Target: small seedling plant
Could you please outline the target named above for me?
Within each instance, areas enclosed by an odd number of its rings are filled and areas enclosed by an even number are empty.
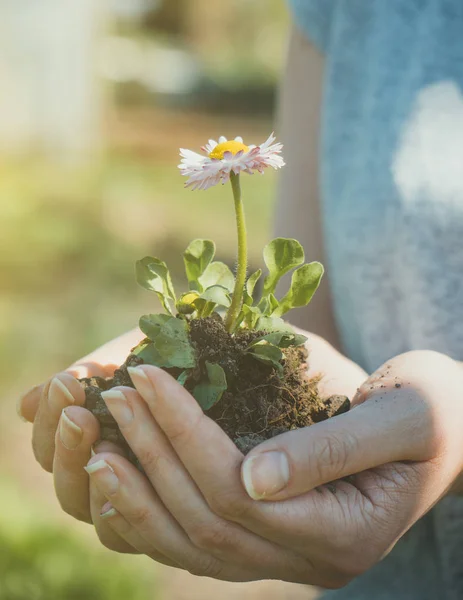
[[[101,391],[116,385],[132,385],[126,366],[143,363],[166,369],[183,386],[188,389],[205,412],[215,419],[244,452],[266,439],[284,431],[308,425],[347,410],[350,406],[346,398],[334,397],[322,399],[318,392],[319,379],[307,377],[306,337],[296,332],[283,318],[290,310],[309,305],[321,281],[324,270],[319,262],[306,263],[303,247],[296,239],[275,238],[262,250],[266,273],[261,269],[249,274],[245,209],[241,188],[241,174],[264,173],[267,168],[283,168],[282,147],[272,134],[261,146],[246,146],[242,138],[211,140],[202,149],[203,155],[181,148],[180,172],[187,177],[186,187],[201,190],[229,182],[232,188],[237,230],[237,260],[235,274],[225,263],[215,260],[216,246],[212,240],[196,239],[189,244],[183,255],[188,291],[178,295],[174,288],[167,263],[149,255],[136,263],[137,283],[159,297],[164,313],[143,315],[138,324],[145,337],[131,352],[126,362],[111,380],[84,380],[88,406],[100,420],[104,437],[121,441],[120,433],[101,399]],[[292,276],[288,289],[283,294],[276,294],[281,277],[291,272]]]

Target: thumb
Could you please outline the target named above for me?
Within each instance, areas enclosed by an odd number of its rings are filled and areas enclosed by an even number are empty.
[[[405,460],[425,460],[426,436],[425,432],[429,430],[429,419],[427,409],[414,390],[403,387],[389,395],[377,390],[367,402],[344,414],[306,428],[292,431],[268,440],[251,451],[242,464],[242,482],[249,496],[255,500],[283,500],[304,494],[321,485],[388,463]]]

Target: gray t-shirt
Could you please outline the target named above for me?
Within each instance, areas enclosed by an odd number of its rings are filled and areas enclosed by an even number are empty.
[[[325,55],[325,73],[320,166],[322,209],[328,268],[339,330],[348,355],[370,372],[395,355],[414,349],[433,349],[463,361],[463,0],[290,0],[296,24]],[[392,598],[407,600],[463,600],[463,498],[446,498],[402,539],[382,563],[341,591],[327,593],[327,598],[380,600]]]

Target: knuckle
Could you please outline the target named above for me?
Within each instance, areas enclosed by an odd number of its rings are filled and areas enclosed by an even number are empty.
[[[189,572],[193,575],[201,577],[207,577],[215,579],[220,579],[224,568],[222,564],[218,560],[213,557],[209,555],[204,555],[192,565],[187,568],[188,572]]]
[[[315,462],[314,469],[319,481],[324,483],[330,480],[335,479],[344,472],[347,463],[348,451],[346,438],[338,435],[330,435],[316,440],[314,451],[310,454]]]
[[[199,431],[199,422],[202,417],[202,413],[198,418],[189,423],[185,422],[182,422],[179,420],[172,424],[168,427],[166,427],[165,432],[170,441],[174,443],[187,444],[190,438],[194,433]]]
[[[189,535],[190,539],[195,546],[202,550],[213,552],[222,552],[228,548],[231,548],[234,544],[229,527],[223,523],[215,523],[196,527]]]
[[[150,520],[152,515],[150,510],[146,508],[140,508],[133,511],[127,518],[131,525],[137,529],[144,529],[146,525]]]
[[[148,473],[151,475],[155,475],[159,473],[160,467],[160,455],[153,450],[145,450],[139,454],[139,459],[146,473]]]
[[[211,498],[209,505],[214,513],[226,520],[234,521],[238,521],[247,517],[249,513],[250,509],[249,503],[240,495],[231,492],[225,493],[216,492]]]
[[[123,537],[128,536],[133,532],[133,528],[132,524],[128,522],[125,518],[121,518],[120,514],[112,517],[106,521],[113,530],[119,535]]]

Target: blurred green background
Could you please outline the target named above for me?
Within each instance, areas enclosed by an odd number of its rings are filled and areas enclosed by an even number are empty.
[[[0,407],[0,600],[122,599],[243,598],[289,598],[278,583],[235,586],[200,579],[157,567],[146,558],[118,557],[101,547],[90,528],[64,515],[54,497],[51,478],[35,464],[30,447],[31,426],[19,423],[14,408],[17,395],[114,336],[136,325],[139,316],[153,307],[153,297],[135,286],[134,261],[152,252],[168,262],[176,279],[181,277],[181,252],[193,237],[212,237],[217,243],[219,257],[233,266],[235,249],[235,226],[230,190],[222,187],[203,192],[186,191],[177,169],[179,146],[197,149],[210,137],[242,135],[249,144],[263,142],[272,130],[276,88],[282,66],[289,19],[282,0],[236,0],[230,3],[207,0],[109,0],[103,3],[92,0],[4,0],[0,5],[0,320],[2,401]],[[259,265],[263,244],[269,239],[276,180],[274,173],[246,178],[244,188],[249,225],[251,262]]]

